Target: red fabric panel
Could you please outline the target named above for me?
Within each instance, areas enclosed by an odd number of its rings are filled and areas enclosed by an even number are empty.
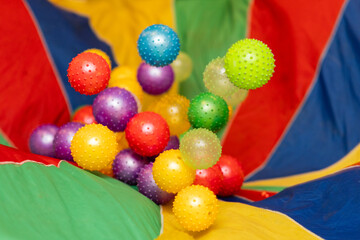
[[[33,154],[28,152],[24,152],[13,148],[2,145],[0,145],[0,165],[3,164],[20,164],[24,162],[25,161],[32,161],[40,163],[46,165],[53,165],[58,166],[60,162],[60,161],[64,161],[66,160],[61,160],[40,155]],[[68,162],[71,164],[75,166],[77,166],[77,164],[73,162]]]
[[[275,74],[266,86],[249,92],[249,96],[237,111],[231,125],[228,130],[223,142],[223,152],[238,158],[242,162],[245,175],[247,175],[264,163],[278,141],[303,100],[312,83],[320,57],[330,36],[344,0],[295,1],[283,0],[255,0],[251,7],[251,12],[249,37],[261,40],[271,48],[275,56],[276,62]]]
[[[2,1],[0,12],[0,33],[1,31],[0,44],[1,48],[0,55],[0,71],[1,75],[0,86],[0,127],[15,145],[18,149],[28,150],[28,139],[31,131],[39,125],[45,123],[54,123],[58,125],[63,124],[69,120],[69,110],[55,74],[35,25],[24,3],[20,0],[13,0],[9,1]]]
[[[252,201],[260,201],[272,196],[273,196],[278,193],[266,191],[260,191],[254,190],[242,189],[235,195]]]

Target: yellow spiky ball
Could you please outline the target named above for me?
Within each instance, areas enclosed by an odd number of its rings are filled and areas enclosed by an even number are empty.
[[[125,136],[125,132],[115,132],[118,145],[118,152],[127,148],[129,148],[129,146]]]
[[[78,130],[75,134],[71,142],[71,153],[75,162],[81,167],[88,170],[95,170],[99,171],[105,168],[113,161],[115,157],[118,152],[118,145],[115,133],[108,129],[107,127],[100,124],[89,124],[91,125],[86,125]]]
[[[190,127],[190,123],[187,115],[190,102],[187,98],[178,94],[168,94],[163,96],[160,100],[149,107],[149,110],[159,114],[165,119],[169,126],[171,136],[172,135],[179,135],[187,131]]]
[[[110,177],[114,177],[112,165],[113,161],[111,161],[109,165],[103,169],[101,170],[99,170],[99,172]]]
[[[105,60],[108,64],[110,69],[111,69],[111,65],[112,67],[110,57],[103,51],[99,49],[93,48],[91,49],[89,49],[83,52],[89,52],[97,54],[104,58]]]
[[[192,184],[195,178],[196,172],[197,171],[188,166],[183,162],[181,154],[179,150],[167,150],[160,154],[155,160],[153,167],[153,177],[157,185],[163,190],[170,193],[177,193],[182,189]]]
[[[133,94],[138,104],[138,107],[140,110],[142,101],[143,101],[144,93],[141,87],[136,78],[136,71],[132,68],[125,66],[120,66],[118,67],[117,67],[112,70],[110,79],[108,85],[108,87],[116,87],[123,88],[127,90]]]
[[[175,215],[182,227],[189,231],[201,231],[206,229],[210,227],[214,222],[217,216],[218,212],[218,201],[214,193],[206,187],[199,185],[193,185],[185,188],[180,191],[175,198],[173,205],[173,211]]]

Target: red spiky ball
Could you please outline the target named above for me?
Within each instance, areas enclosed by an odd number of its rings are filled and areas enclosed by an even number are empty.
[[[222,186],[223,182],[223,175],[221,169],[218,165],[215,165],[211,167],[206,169],[200,169],[196,170],[196,176],[193,185],[201,185],[207,187],[217,195],[219,192]]]
[[[78,92],[82,94],[88,95],[92,95],[96,94],[105,89],[108,84],[110,77],[110,69],[108,64],[104,58],[97,54],[89,52],[85,52],[78,54],[70,63],[67,72],[69,82],[74,89]]]
[[[93,112],[92,105],[86,105],[77,109],[72,117],[72,121],[76,122],[80,122],[86,124],[88,124],[97,123],[93,114]]]
[[[170,136],[169,127],[165,120],[158,114],[153,112],[143,112],[135,115],[127,124],[125,131],[125,135],[129,145],[132,150],[139,154],[143,156],[154,156],[162,152],[166,146],[169,140]]]
[[[244,176],[241,164],[238,159],[235,158],[227,155],[222,155],[216,165],[218,165],[221,169],[223,176],[223,183],[218,195],[223,196],[228,196],[236,194],[241,188],[242,185],[244,180]]]

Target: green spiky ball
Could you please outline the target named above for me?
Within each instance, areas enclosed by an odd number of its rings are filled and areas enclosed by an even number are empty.
[[[224,126],[225,126],[228,120],[229,114],[228,106],[223,98],[220,97],[209,92],[205,92],[198,95],[193,99],[191,100],[190,105],[188,112],[188,118],[193,128],[205,128],[211,131],[215,132],[219,130]]]
[[[254,39],[244,39],[237,42],[230,47],[227,52],[225,56],[225,70],[228,77],[233,84],[240,88],[245,89],[255,89],[261,87],[269,81],[272,76],[274,72],[275,64],[275,60],[270,48],[265,44],[258,40]]]

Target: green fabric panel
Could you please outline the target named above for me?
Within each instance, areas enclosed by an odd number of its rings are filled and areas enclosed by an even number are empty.
[[[0,131],[0,144],[11,147],[14,147],[8,142],[7,141],[4,137]]]
[[[50,167],[31,162],[19,166],[11,164],[0,165],[0,239],[83,239],[153,239],[159,235],[161,226],[160,209],[157,205],[127,185],[115,179],[102,175],[96,175],[73,166],[66,162],[62,162],[59,169],[54,166]]]
[[[175,7],[177,32],[180,38],[181,44],[181,50],[189,54],[193,61],[194,68],[191,77],[180,85],[180,93],[191,99],[196,95],[206,90],[202,80],[202,74],[207,64],[214,58],[224,56],[228,48],[237,41],[245,37],[247,24],[247,15],[250,0],[175,0]]]
[[[249,186],[245,187],[246,186],[242,187],[243,189],[256,190],[266,191],[273,192],[279,192],[285,189],[287,187],[273,186]]]
[[[250,0],[175,0],[176,26],[177,32],[179,36],[181,44],[181,51],[185,52],[192,58],[193,64],[193,71],[191,77],[180,84],[180,93],[190,99],[202,92],[207,91],[204,85],[202,74],[207,64],[213,59],[217,57],[223,57],[228,49],[232,44],[245,37],[247,25],[247,17]],[[220,139],[223,135],[225,128],[223,128],[217,134]]]

